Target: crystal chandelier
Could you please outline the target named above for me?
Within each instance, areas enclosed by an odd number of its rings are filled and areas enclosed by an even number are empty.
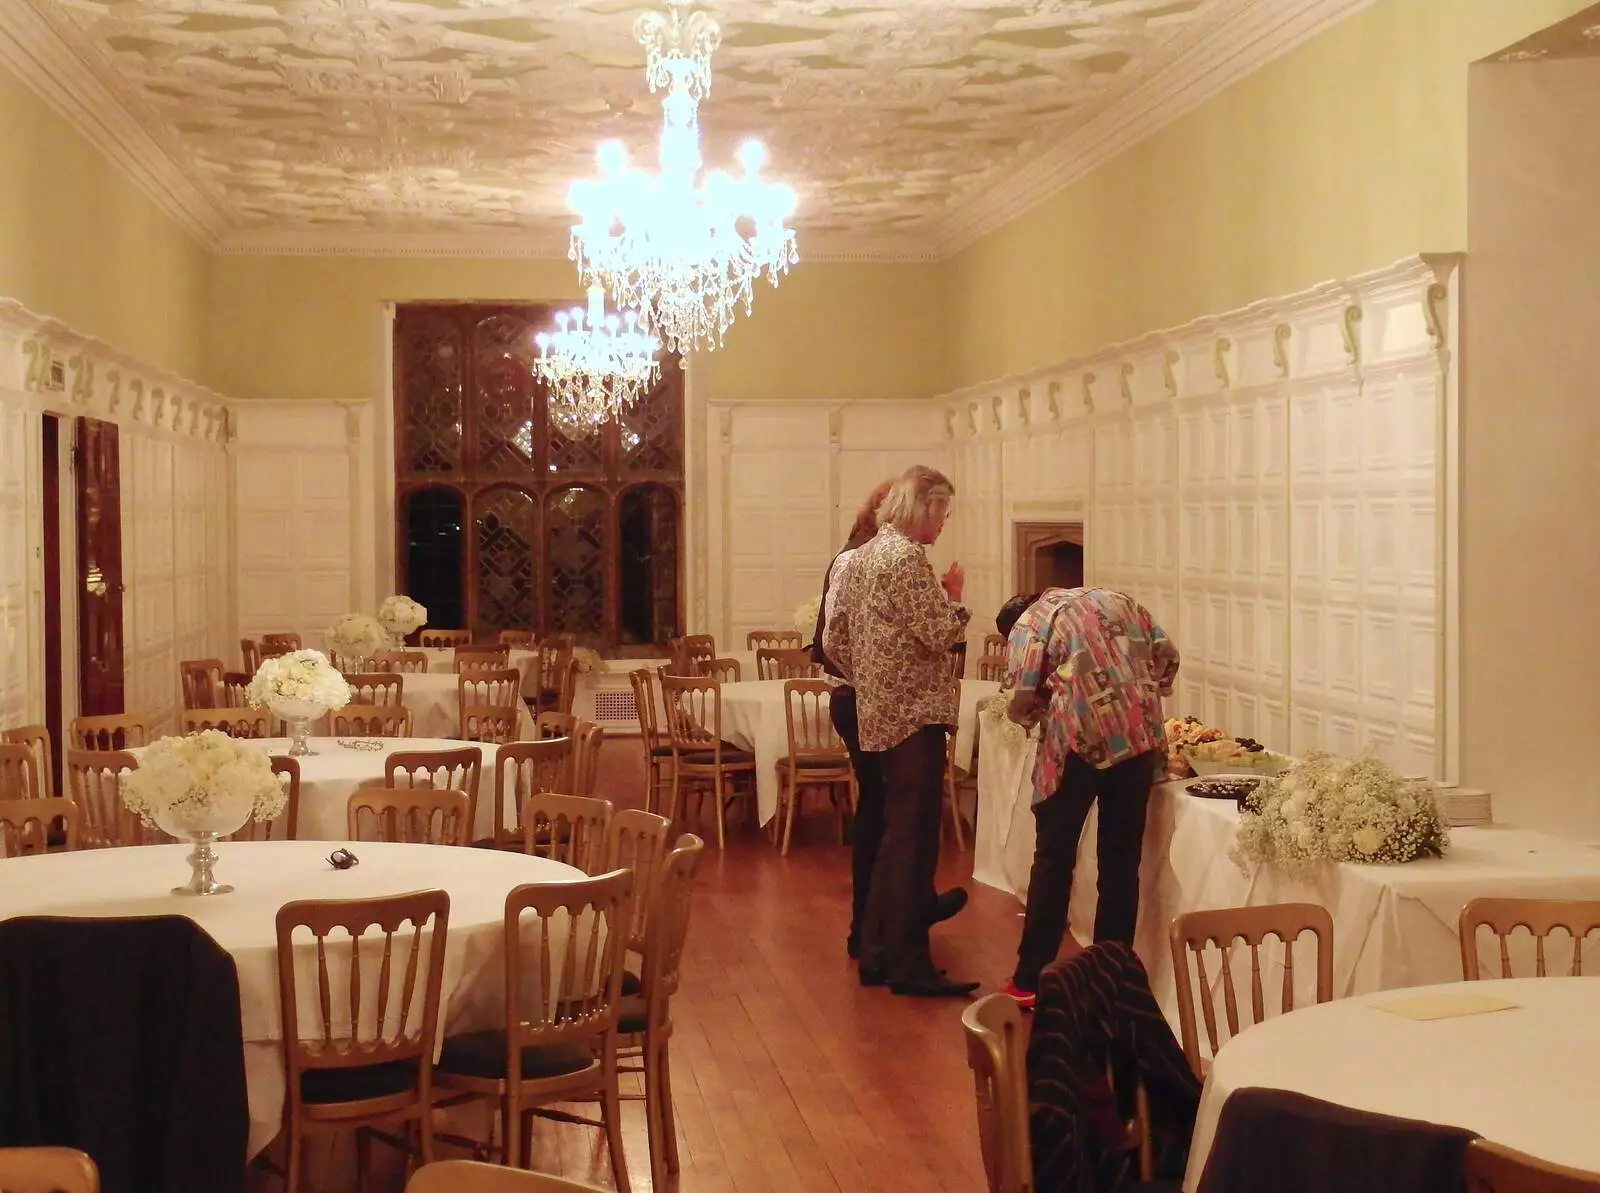
[[[637,19],[633,33],[647,51],[646,78],[652,94],[663,91],[658,175],[631,166],[621,142],[603,142],[596,151],[600,178],[574,183],[568,202],[579,217],[571,232],[569,255],[585,284],[600,283],[621,308],[634,310],[677,352],[719,347],[740,306],[751,315],[754,281],[764,273],[773,286],[798,261],[794,232],[784,225],[797,206],[793,189],[760,178],[766,154],[759,141],[746,142],[739,150],[740,177],[716,170],[700,178],[702,165],[697,108],[712,88],[711,57],[722,37],[717,23],[705,12],[684,15],[690,0],[668,0],[668,14],[646,13]]]
[[[644,396],[659,375],[659,341],[639,326],[638,316],[630,310],[622,317],[605,313],[603,290],[598,284],[588,287],[586,307],[556,314],[557,330],[534,336],[539,353],[533,367],[536,376],[548,386],[550,417],[557,427],[568,434],[589,434],[618,416]]]

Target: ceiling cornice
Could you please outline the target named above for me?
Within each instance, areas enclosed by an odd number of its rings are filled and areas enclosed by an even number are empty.
[[[193,182],[169,153],[134,116],[124,100],[109,90],[101,78],[29,0],[0,0],[0,61],[71,124],[98,150],[124,171],[169,217],[207,248],[214,248],[218,237],[227,224],[225,212]]]
[[[1114,100],[1089,122],[932,227],[927,236],[858,236],[798,231],[803,260],[821,262],[935,262],[956,253],[1035,206],[1259,68],[1374,0],[1226,0],[1223,26],[1177,33],[1171,61]],[[374,232],[363,229],[285,227],[250,230],[230,229],[226,212],[189,177],[169,150],[135,115],[128,96],[118,94],[63,36],[33,0],[0,0],[0,63],[9,68],[136,182],[161,208],[208,249],[226,254],[398,257],[566,258],[564,238],[533,232]]]
[[[567,237],[520,231],[375,232],[370,230],[305,228],[265,228],[253,231],[226,233],[215,246],[218,252],[229,255],[396,257],[454,257],[544,260],[567,260]],[[941,258],[936,248],[910,238],[891,240],[798,230],[798,248],[802,262],[877,262],[932,263]]]
[[[1221,29],[1211,25],[1178,33],[1175,59],[1114,100],[1094,118],[943,221],[939,240],[941,255],[948,256],[963,249],[1067,187],[1240,80],[1375,0],[1227,0]]]

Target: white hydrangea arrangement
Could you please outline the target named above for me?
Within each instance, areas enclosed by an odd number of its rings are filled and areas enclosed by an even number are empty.
[[[1003,738],[1013,743],[1019,743],[1026,739],[1029,731],[1022,725],[1010,718],[1007,711],[1012,693],[1003,690],[981,699],[976,706],[976,714],[980,719],[992,722]]]
[[[1309,753],[1280,776],[1264,779],[1245,804],[1236,840],[1229,856],[1246,872],[1251,863],[1272,863],[1303,877],[1328,862],[1395,864],[1444,854],[1450,841],[1431,782],[1402,778],[1371,753],[1351,760],[1323,752]]]
[[[599,671],[603,669],[603,660],[598,651],[587,647],[575,647],[571,653],[571,659],[576,665],[577,672],[590,673]]]
[[[410,597],[400,594],[392,594],[383,600],[376,618],[388,632],[397,638],[402,638],[427,624],[427,609]]]
[[[214,729],[188,736],[159,738],[141,754],[139,768],[125,772],[118,778],[121,802],[146,825],[179,836],[195,833],[232,833],[251,818],[264,822],[274,819],[283,811],[287,798],[286,777],[273,772],[268,754],[259,748]]]
[[[328,645],[335,654],[346,660],[366,660],[389,647],[390,633],[377,618],[362,613],[352,612],[339,617],[327,632]]]
[[[352,693],[350,686],[322,652],[314,650],[300,650],[279,657],[263,660],[247,690],[247,699],[252,707],[271,709],[285,704],[314,705],[325,711],[340,709],[349,703]]]
[[[803,635],[808,635],[814,632],[821,605],[821,597],[816,596],[798,606],[794,613],[793,624]]]

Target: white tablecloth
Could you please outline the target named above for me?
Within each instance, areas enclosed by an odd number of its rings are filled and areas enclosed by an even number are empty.
[[[580,879],[580,872],[563,864],[513,853],[452,847],[363,843],[356,847],[360,865],[338,872],[324,859],[330,847],[324,842],[224,842],[218,846],[217,878],[238,888],[231,894],[204,898],[173,896],[169,890],[189,878],[188,845],[152,846],[31,856],[0,860],[0,919],[29,915],[89,917],[184,915],[194,920],[234,958],[238,972],[250,1115],[250,1153],[259,1152],[279,1131],[285,1091],[275,929],[277,908],[297,899],[365,898],[438,888],[449,892],[451,902],[439,1024],[448,1033],[498,1024],[503,1013],[503,922],[505,894],[520,883]],[[300,1016],[309,1036],[316,1017],[315,972],[309,949],[305,976],[312,984]]]
[[[784,680],[765,680],[722,685],[722,730],[724,740],[755,754],[759,820],[765,825],[776,813],[780,796],[776,765],[789,751],[783,691]],[[998,690],[998,685],[990,681],[963,680],[955,746],[957,766],[970,769],[975,729],[976,705],[985,696]]]
[[[1593,978],[1548,978],[1466,983],[1362,996],[1306,1008],[1255,1026],[1224,1046],[1213,1061],[1201,1100],[1184,1188],[1194,1192],[1209,1153],[1223,1103],[1233,1091],[1248,1087],[1264,1087],[1300,1093],[1346,1107],[1468,1129],[1489,1140],[1557,1164],[1600,1172],[1600,1135],[1585,1127],[1600,1104],[1600,1014],[1600,980]],[[1421,1022],[1377,1009],[1378,1005],[1427,994],[1491,995],[1519,1005],[1515,1009]]]
[[[1320,903],[1334,920],[1334,996],[1453,981],[1461,976],[1457,924],[1462,905],[1478,896],[1600,899],[1600,849],[1506,826],[1452,829],[1448,856],[1391,866],[1343,864],[1325,868],[1315,880],[1298,880],[1271,866],[1242,871],[1229,857],[1240,815],[1232,802],[1189,797],[1180,782],[1158,784],[1152,793],[1143,848],[1140,915],[1135,948],[1149,970],[1153,990],[1169,1020],[1176,1023],[1176,995],[1167,935],[1173,917],[1191,910],[1288,902]],[[1030,791],[1035,743],[1015,741],[993,718],[983,718],[974,879],[1025,897],[1035,840]],[[1074,868],[1069,928],[1077,941],[1091,941],[1096,900],[1096,813],[1090,811]],[[1313,996],[1315,974],[1307,953],[1301,953],[1295,970],[1302,1000]],[[1600,941],[1592,937],[1584,956],[1600,959]],[[1491,951],[1482,943],[1480,953],[1490,963]]]
[[[517,668],[522,674],[522,693],[525,699],[537,699],[539,680],[536,652],[521,648],[512,648],[509,653],[509,666]],[[454,675],[455,653],[454,648],[407,648],[413,650],[418,650],[428,658],[428,673]],[[412,680],[409,674],[406,678],[407,685]]]
[[[414,733],[421,737],[453,738],[459,736],[459,694],[458,677],[453,673],[430,673],[407,674],[402,677],[402,703],[412,711]],[[518,705],[518,737],[525,740],[533,737],[533,720],[525,705]]]

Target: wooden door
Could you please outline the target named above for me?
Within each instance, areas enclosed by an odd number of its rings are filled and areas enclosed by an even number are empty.
[[[85,716],[124,713],[123,575],[122,571],[118,429],[115,424],[87,418],[77,419],[76,471],[78,562],[76,577],[78,589],[80,713]]]

